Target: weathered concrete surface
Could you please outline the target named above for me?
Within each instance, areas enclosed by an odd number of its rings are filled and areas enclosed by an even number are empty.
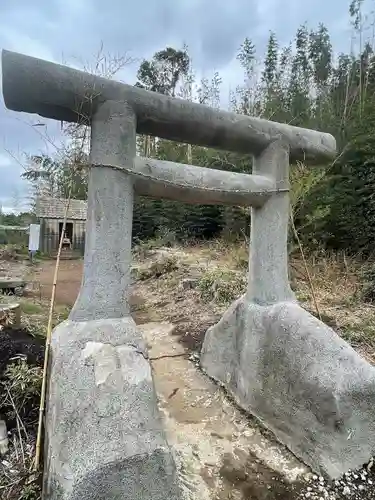
[[[132,179],[126,173],[104,166],[111,163],[131,167],[136,151],[135,116],[132,110],[127,104],[108,101],[99,107],[93,119],[91,131],[92,139],[91,143],[90,162],[98,166],[89,170],[89,177],[84,269],[82,284],[79,295],[70,315],[70,319],[75,321],[125,317],[129,313],[128,294],[130,278],[132,223],[134,193]]]
[[[290,211],[289,198],[289,146],[284,140],[278,140],[269,145],[260,155],[254,157],[253,170],[254,175],[261,175],[274,180],[276,186],[280,191],[276,193],[261,207],[251,207],[251,229],[249,254],[248,299],[256,304],[267,305],[281,301],[291,301],[295,300],[290,286],[288,272],[288,257],[287,242]]]
[[[45,475],[46,497],[50,500],[140,499],[145,500],[175,500],[180,497],[175,474],[175,466],[171,451],[167,445],[159,416],[152,376],[145,345],[131,317],[117,320],[99,320],[87,322],[73,322],[68,320],[57,327],[52,336],[52,357],[49,380],[49,394],[46,421],[46,452]]]
[[[259,175],[252,175],[226,171],[141,157],[137,156],[134,160],[133,168],[113,166],[120,169],[130,175],[134,180],[135,191],[140,195],[158,198],[165,198],[193,204],[213,204],[249,206],[261,207],[278,189],[273,179]]]
[[[231,306],[219,322],[207,331],[201,355],[201,363],[208,375],[221,382],[243,408],[260,419],[266,427],[273,431],[278,439],[314,470],[335,478],[366,463],[375,452],[375,369],[363,359],[342,339],[330,328],[305,311],[297,303],[285,302],[266,307],[248,303],[243,296]]]
[[[98,105],[107,100],[130,103],[137,116],[137,133],[152,135],[172,140],[232,151],[258,154],[272,141],[281,137],[291,146],[291,156],[305,158],[309,156],[322,157],[333,157],[336,153],[336,141],[330,134],[324,133],[215,109],[199,104],[167,96],[122,83],[108,80],[64,66],[9,51],[3,50],[2,55],[3,81],[3,93],[6,106],[12,110],[38,114],[47,118],[71,122],[89,123]]]
[[[131,242],[134,187],[131,176],[107,165],[115,165],[132,169],[136,150],[136,115],[127,103],[108,100],[98,105],[92,118],[90,162],[94,165],[89,174],[88,207],[83,279],[79,295],[67,322],[59,326],[53,334],[52,359],[46,421],[47,449],[45,470],[46,496],[49,500],[134,499],[178,499],[180,494],[175,473],[175,464],[161,427],[150,366],[142,339],[129,315],[128,295],[131,278]]]

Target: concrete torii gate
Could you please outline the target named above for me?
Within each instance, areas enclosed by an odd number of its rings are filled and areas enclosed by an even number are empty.
[[[207,332],[202,354],[202,364],[208,374],[223,383],[243,407],[261,419],[282,442],[314,469],[335,477],[350,467],[361,465],[375,450],[375,412],[369,401],[375,394],[375,371],[329,328],[299,307],[289,285],[287,259],[287,235],[289,212],[289,158],[333,157],[337,149],[332,135],[222,111],[101,78],[63,66],[3,50],[2,58],[4,99],[8,108],[62,121],[91,124],[91,147],[84,273],[80,293],[68,319],[54,330],[46,422],[46,492],[49,499],[121,498],[180,499],[173,459],[160,423],[151,372],[143,339],[130,316],[129,296],[133,193],[191,202],[252,206],[248,292],[230,308],[218,324]],[[253,176],[136,157],[136,132],[177,141],[254,154]],[[356,429],[349,441],[346,431]]]

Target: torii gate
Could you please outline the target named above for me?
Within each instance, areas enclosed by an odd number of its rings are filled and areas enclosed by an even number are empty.
[[[375,449],[374,412],[367,402],[355,398],[355,394],[375,394],[375,371],[330,329],[298,306],[289,284],[287,258],[287,236],[289,213],[289,160],[296,158],[332,158],[336,152],[336,140],[329,134],[222,111],[98,77],[63,66],[3,50],[3,92],[6,105],[12,110],[35,113],[47,118],[91,125],[91,144],[84,274],[79,295],[68,320],[57,327],[53,335],[51,371],[46,421],[46,490],[48,499],[137,498],[160,500],[180,498],[173,459],[160,422],[151,372],[143,339],[130,316],[129,297],[133,200],[134,193],[196,203],[232,204],[252,206],[248,289],[246,294],[230,308],[218,324],[207,332],[202,354],[202,364],[208,374],[223,383],[243,407],[260,418],[282,442],[313,468],[334,477],[366,460]],[[253,176],[136,157],[136,132],[176,141],[253,154]],[[357,433],[349,443],[345,434],[347,427],[354,425]],[[356,374],[348,373],[355,366]]]

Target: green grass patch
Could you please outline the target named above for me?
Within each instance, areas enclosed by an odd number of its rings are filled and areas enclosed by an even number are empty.
[[[20,304],[21,310],[23,314],[30,315],[38,315],[43,313],[44,309],[40,304],[34,302],[28,301],[21,301]]]
[[[359,342],[357,343],[365,342],[375,346],[375,320],[365,320],[359,324],[349,325],[351,326],[346,326],[341,329],[341,336],[349,342]]]
[[[198,288],[201,294],[202,299],[207,302],[213,301],[219,304],[226,305],[240,297],[246,290],[246,277],[241,274],[228,270],[214,269],[216,270],[209,270],[203,274],[198,283]]]

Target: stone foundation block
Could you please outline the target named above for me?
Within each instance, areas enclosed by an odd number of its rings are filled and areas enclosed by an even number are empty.
[[[45,498],[52,500],[144,500],[176,500],[180,498],[180,491],[177,483],[175,465],[171,450],[167,444],[159,415],[151,370],[145,345],[132,318],[99,320],[85,322],[66,321],[58,326],[53,333],[46,424]]]
[[[354,469],[366,463],[375,453],[375,369],[330,328],[293,302],[286,302],[264,307],[248,303],[244,296],[232,305],[219,322],[207,331],[201,354],[201,364],[207,374],[221,383],[233,396],[241,407],[258,418],[285,445],[316,472],[336,479],[350,469]]]

